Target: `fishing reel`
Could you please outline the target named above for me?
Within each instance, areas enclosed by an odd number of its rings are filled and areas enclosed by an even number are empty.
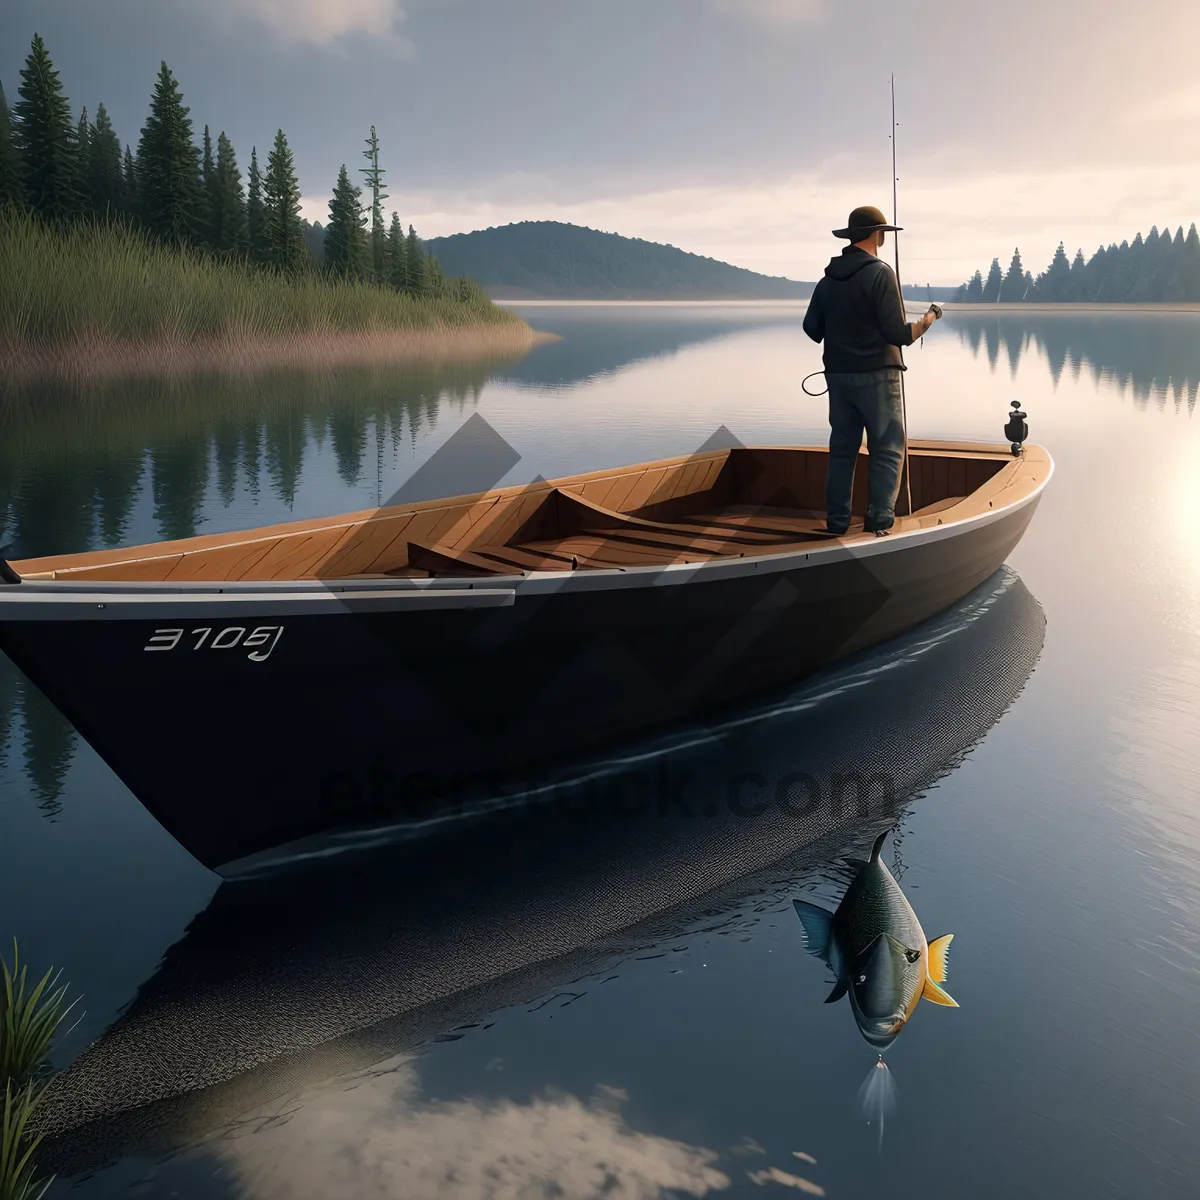
[[[1027,414],[1020,409],[1020,402],[1015,400],[1010,402],[1013,411],[1004,427],[1004,435],[1010,443],[1010,448],[1013,456],[1018,457],[1022,454],[1022,443],[1029,437],[1029,428],[1026,420]]]

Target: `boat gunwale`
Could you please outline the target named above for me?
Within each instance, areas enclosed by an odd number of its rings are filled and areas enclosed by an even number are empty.
[[[1055,472],[1055,462],[1045,447],[1030,445],[1044,457],[1046,472],[1018,497],[999,506],[946,519],[956,508],[982,498],[1004,468],[952,507],[940,511],[934,524],[894,529],[887,538],[863,534],[817,543],[797,542],[771,553],[734,556],[724,555],[700,561],[653,563],[620,567],[591,567],[577,571],[551,570],[524,570],[492,576],[384,577],[365,578],[348,575],[345,579],[144,581],[66,579],[27,577],[19,584],[0,584],[0,604],[23,593],[25,599],[97,595],[134,600],[157,596],[173,607],[170,597],[223,597],[251,600],[298,598],[297,593],[333,596],[353,610],[357,594],[493,592],[536,594],[568,587],[578,591],[645,583],[670,584],[687,582],[698,576],[708,581],[753,573],[774,573],[831,562],[844,557],[867,558],[937,541],[988,525],[1035,502]],[[971,443],[913,443],[910,448],[933,454],[945,450],[950,458],[973,452],[989,458],[1007,458],[1006,466],[1024,464],[1029,460],[1012,456],[1005,447]],[[321,528],[335,527],[334,521],[353,526],[355,513],[318,520]],[[424,508],[473,499],[469,496],[419,502]],[[684,456],[656,463],[677,463],[725,453],[716,451],[700,456]],[[610,470],[568,477],[572,482],[613,474]],[[750,449],[812,450],[820,447],[746,447]],[[997,493],[1009,490],[1018,480],[1010,476]],[[367,520],[390,510],[366,510]],[[479,493],[481,498],[518,489]],[[240,532],[257,534],[279,526]],[[552,490],[555,480],[540,485]],[[292,528],[311,524],[293,521]],[[392,511],[418,506],[393,506]]]

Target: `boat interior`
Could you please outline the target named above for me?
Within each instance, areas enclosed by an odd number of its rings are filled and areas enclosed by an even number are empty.
[[[150,582],[228,582],[513,576],[530,572],[608,569],[704,562],[727,557],[756,557],[874,537],[863,530],[867,490],[867,458],[864,450],[855,471],[850,530],[841,536],[825,532],[824,494],[827,451],[822,447],[738,447],[456,497],[185,540],[13,562],[11,566],[23,579]],[[1027,445],[1019,458],[1004,445],[913,442],[908,449],[912,513],[898,517],[894,533],[954,522],[1013,504],[1032,492],[1048,473],[1049,459],[1039,447]],[[905,509],[905,488],[897,511]]]

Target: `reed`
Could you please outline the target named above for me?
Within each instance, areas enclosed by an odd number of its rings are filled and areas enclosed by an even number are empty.
[[[53,1181],[53,1177],[38,1178],[34,1154],[41,1140],[41,1134],[29,1135],[28,1126],[31,1117],[41,1098],[41,1094],[33,1080],[15,1088],[11,1080],[5,1080],[3,1104],[0,1110],[0,1200],[40,1200]]]
[[[400,333],[452,333],[482,326],[529,334],[528,328],[516,315],[493,304],[481,287],[471,280],[451,280],[433,294],[407,294],[314,270],[287,274],[156,242],[135,227],[83,222],[63,228],[49,226],[27,214],[8,209],[0,213],[0,364],[51,362],[63,355],[102,360],[150,346],[155,357],[171,351],[187,360],[197,347],[236,346],[240,353],[255,345],[294,347],[297,339],[337,340],[337,335],[364,336],[378,354],[379,339]]]
[[[57,1031],[76,1002],[66,1003],[67,986],[59,982],[62,973],[50,969],[31,987],[27,966],[20,962],[18,945],[14,937],[12,966],[0,956],[0,1082],[4,1086],[3,1106],[0,1110],[0,1200],[39,1200],[50,1186],[52,1178],[38,1178],[34,1156],[42,1135],[30,1133],[30,1121],[40,1101],[49,1070],[48,1058]]]

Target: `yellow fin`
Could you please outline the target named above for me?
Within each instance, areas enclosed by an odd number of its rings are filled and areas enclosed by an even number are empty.
[[[953,938],[954,934],[947,934],[929,943],[928,947],[929,957],[928,975],[934,982],[939,984],[945,981],[947,974],[949,945]]]
[[[952,1007],[959,1007],[956,1001],[931,978],[927,978],[922,993],[923,998],[940,1005]]]

